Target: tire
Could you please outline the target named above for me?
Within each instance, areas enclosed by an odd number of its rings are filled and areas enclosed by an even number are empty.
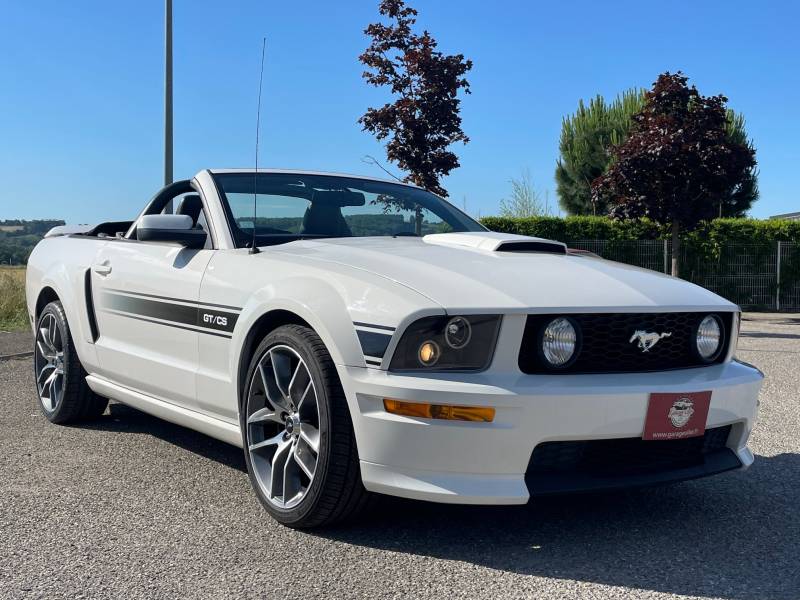
[[[85,380],[87,374],[81,364],[76,351],[62,304],[55,300],[44,307],[37,322],[34,349],[34,374],[39,405],[46,418],[51,422],[57,424],[65,424],[95,419],[104,413],[108,400],[97,395],[91,390]]]
[[[254,353],[249,366],[240,413],[245,458],[251,483],[261,503],[274,519],[291,528],[309,528],[325,526],[351,518],[363,510],[371,497],[362,484],[354,433],[347,402],[334,365],[321,339],[308,326],[284,325],[267,334]],[[316,404],[316,413],[312,401],[312,393]]]

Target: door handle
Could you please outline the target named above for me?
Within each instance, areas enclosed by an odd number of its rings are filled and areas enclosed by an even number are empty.
[[[112,272],[112,268],[108,260],[103,262],[95,265],[93,267],[94,272],[102,276],[107,276]]]

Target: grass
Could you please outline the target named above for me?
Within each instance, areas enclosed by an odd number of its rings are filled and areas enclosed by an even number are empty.
[[[9,331],[25,329],[28,325],[25,297],[25,269],[20,267],[0,267],[0,330]]]

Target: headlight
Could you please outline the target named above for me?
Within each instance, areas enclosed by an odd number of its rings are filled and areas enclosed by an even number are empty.
[[[548,367],[557,369],[567,367],[578,356],[579,334],[577,325],[570,319],[565,317],[558,317],[546,324],[541,333],[541,352],[545,363]]]
[[[471,341],[472,329],[471,324],[467,318],[458,316],[453,318],[446,324],[444,337],[447,344],[452,348],[456,350],[464,348]]]
[[[493,356],[501,319],[500,315],[472,315],[468,316],[437,316],[423,318],[411,324],[403,334],[394,352],[389,369],[395,371],[410,370],[438,371],[443,370],[466,370],[475,371],[487,368]]]
[[[700,323],[697,329],[696,340],[696,346],[699,356],[704,360],[709,362],[714,360],[718,356],[723,344],[723,332],[722,325],[718,317],[714,315],[707,315]]]

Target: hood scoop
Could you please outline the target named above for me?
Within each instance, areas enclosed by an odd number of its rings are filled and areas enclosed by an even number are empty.
[[[566,245],[560,242],[534,237],[493,232],[465,232],[461,233],[428,234],[422,238],[425,243],[495,252],[524,253],[543,253],[566,254]]]

